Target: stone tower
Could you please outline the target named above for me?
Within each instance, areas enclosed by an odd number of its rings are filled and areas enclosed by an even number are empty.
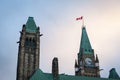
[[[93,50],[91,45],[87,34],[86,29],[85,27],[82,27],[82,33],[81,38],[80,47],[78,55],[78,59],[79,60],[75,61],[75,75],[86,76],[96,77],[100,77],[99,66],[99,61],[97,56],[97,54],[95,58],[94,51],[95,50]]]
[[[22,30],[20,33],[20,40],[18,41],[19,45],[18,55],[17,70],[17,75],[16,80],[28,80],[31,75],[35,72],[35,70],[39,68],[39,56],[40,52],[39,54],[40,50],[40,38],[38,37],[42,36],[40,34],[39,27],[37,27],[34,21],[33,17],[29,17],[26,24],[23,25]]]

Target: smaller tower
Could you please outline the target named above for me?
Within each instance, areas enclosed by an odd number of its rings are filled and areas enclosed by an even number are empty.
[[[59,58],[55,57],[52,62],[52,70],[53,78],[54,80],[58,80],[59,76],[59,74],[58,63],[58,59]]]

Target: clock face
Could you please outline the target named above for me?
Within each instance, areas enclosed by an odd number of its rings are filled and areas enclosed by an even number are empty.
[[[85,61],[86,65],[92,65],[92,59],[90,58],[86,58]]]

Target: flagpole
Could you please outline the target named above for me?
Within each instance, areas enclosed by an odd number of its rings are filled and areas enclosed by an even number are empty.
[[[76,18],[76,20],[82,20],[82,27],[86,26],[84,25],[84,21],[83,16]]]
[[[82,16],[83,17],[82,20],[82,27],[84,27],[84,17]]]

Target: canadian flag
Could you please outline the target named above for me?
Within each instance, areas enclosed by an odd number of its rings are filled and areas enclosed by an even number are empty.
[[[83,16],[76,18],[76,20],[82,20],[83,18]]]

